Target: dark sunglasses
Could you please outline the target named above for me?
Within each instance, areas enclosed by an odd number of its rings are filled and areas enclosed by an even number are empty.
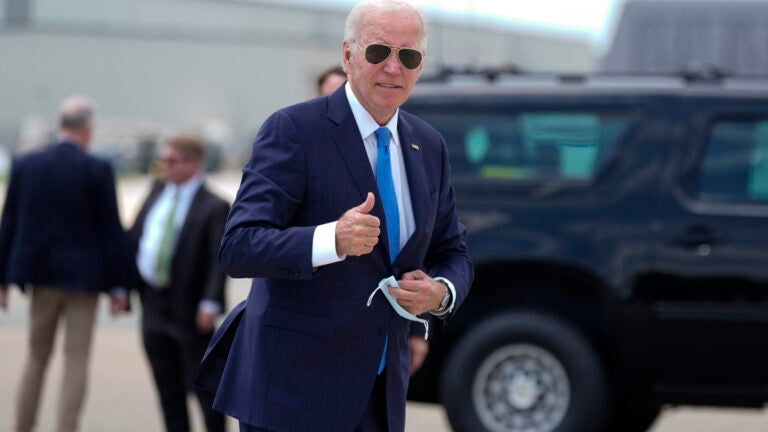
[[[416,69],[420,66],[423,60],[423,54],[419,51],[415,49],[390,46],[385,44],[375,43],[365,47],[365,57],[368,62],[372,64],[379,64],[387,60],[391,55],[393,50],[397,50],[397,56],[401,64],[406,68],[411,70]]]

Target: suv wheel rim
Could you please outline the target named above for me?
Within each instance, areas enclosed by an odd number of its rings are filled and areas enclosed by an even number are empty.
[[[495,351],[482,362],[475,377],[473,385],[473,403],[481,423],[490,431],[495,432],[552,431],[558,426],[564,417],[570,401],[570,384],[564,368],[558,359],[547,351],[529,344],[516,344],[503,347]]]

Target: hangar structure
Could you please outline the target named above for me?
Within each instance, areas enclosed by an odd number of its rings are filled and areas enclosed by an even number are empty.
[[[98,101],[101,117],[95,146],[122,147],[115,151],[126,153],[125,147],[136,146],[138,135],[154,136],[162,129],[194,126],[222,147],[226,156],[246,152],[258,127],[274,109],[313,97],[315,77],[320,71],[340,61],[344,22],[351,5],[305,0],[37,0],[0,0],[0,53],[4,61],[0,71],[0,140],[14,149],[39,140],[52,126],[58,101],[71,93],[84,93]],[[585,35],[545,32],[488,17],[439,14],[427,8],[429,43],[424,73],[432,73],[444,66],[515,66],[524,70],[570,72],[590,71],[595,63],[592,45]]]

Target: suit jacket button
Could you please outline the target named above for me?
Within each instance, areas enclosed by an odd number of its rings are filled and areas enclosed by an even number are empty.
[[[388,327],[383,325],[380,328],[380,333],[382,336],[386,336],[388,333]]]

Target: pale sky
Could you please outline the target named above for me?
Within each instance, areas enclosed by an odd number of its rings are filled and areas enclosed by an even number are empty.
[[[585,34],[595,41],[604,37],[604,33],[608,31],[609,23],[614,5],[621,2],[614,0],[415,0],[426,10],[431,9],[464,14],[473,12],[482,15],[508,19],[516,23],[549,29],[571,31]]]
[[[465,15],[474,13],[479,15],[507,19],[518,25],[549,30],[570,32],[584,35],[597,45],[604,45],[611,36],[613,21],[617,19],[622,0],[413,0],[425,10],[438,15],[460,14]],[[342,4],[354,5],[355,0],[324,0],[323,3],[330,1]]]

